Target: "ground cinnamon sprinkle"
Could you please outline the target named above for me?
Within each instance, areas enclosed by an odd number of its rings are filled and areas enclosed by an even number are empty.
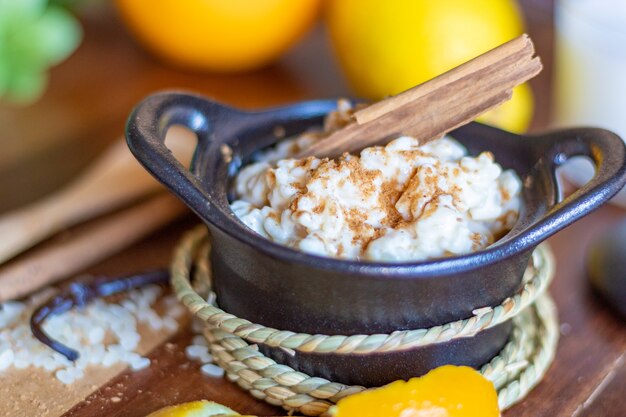
[[[344,156],[340,160],[339,165],[339,169],[347,169],[349,172],[349,179],[359,190],[365,194],[366,198],[369,197],[376,192],[376,187],[375,182],[381,174],[379,170],[367,170],[363,169],[357,157],[352,157],[348,159]]]
[[[516,219],[518,215],[517,211],[511,210],[507,210],[507,211],[498,217],[497,216],[496,222],[500,223],[501,224],[506,224],[511,223],[510,219]],[[508,233],[508,230],[504,230],[502,236],[504,236],[504,234]],[[500,235],[498,238],[501,237]]]
[[[280,214],[276,212],[270,212],[268,215],[268,217],[277,222],[280,221]]]
[[[429,156],[428,154],[421,150],[417,149],[412,149],[410,150],[404,150],[398,151],[398,154],[402,155],[408,158],[413,159],[420,157],[428,158]]]
[[[274,170],[271,169],[266,172],[266,180],[267,184],[270,189],[274,187],[276,183],[276,175],[274,171]]]
[[[501,193],[501,198],[505,201],[507,201],[511,199],[511,196],[507,190],[503,187],[499,187],[500,195]]]
[[[367,213],[357,209],[352,208],[350,209],[344,209],[343,213],[349,229],[354,233],[354,237],[357,241],[360,240],[368,240],[366,239],[373,234],[374,228],[370,225],[366,223],[368,217]]]
[[[311,211],[316,214],[320,214],[324,212],[326,205],[326,204],[327,203],[323,202],[318,205]]]
[[[476,248],[480,248],[482,243],[482,236],[478,233],[472,233],[471,235],[471,239],[473,242],[473,247]]]
[[[416,169],[416,172],[405,186],[402,195],[403,204],[408,203],[409,213],[405,213],[404,221],[410,221],[417,217],[425,216],[424,211],[427,205],[436,200],[436,198],[445,193],[439,186],[439,181],[433,168],[429,166],[421,166]],[[422,206],[421,210],[417,210],[420,205]],[[433,209],[437,208],[435,204]]]
[[[441,193],[440,194],[436,194],[425,204],[423,209],[422,212],[419,217],[422,218],[427,218],[434,214],[437,210],[438,206],[436,202]]]
[[[418,149],[419,141],[403,136],[384,147],[370,147],[357,156],[346,154],[336,159],[284,159],[268,172],[266,186],[270,205],[267,209],[242,201],[233,203],[233,209],[246,224],[273,240],[279,240],[292,247],[311,253],[344,258],[379,260],[418,260],[469,252],[480,249],[510,228],[517,218],[520,185],[518,177],[500,178],[501,167],[493,167],[492,156],[467,157],[466,151],[454,140],[446,138]],[[348,111],[329,120],[333,124],[340,124],[352,117]],[[276,222],[263,222],[264,217],[271,217]]]
[[[301,193],[305,191],[306,190],[306,186],[297,182],[293,182],[289,184],[291,185],[290,186],[297,190]]]
[[[379,196],[379,203],[384,209],[386,213],[386,218],[382,223],[390,227],[394,227],[398,222],[402,220],[402,217],[395,206],[403,191],[403,189],[396,180],[383,182]]]

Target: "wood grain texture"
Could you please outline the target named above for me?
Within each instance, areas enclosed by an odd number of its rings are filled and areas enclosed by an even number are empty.
[[[623,397],[626,392],[626,353],[624,353],[610,366],[609,371],[601,382],[597,386],[592,393],[575,411],[572,415],[574,417],[592,417],[596,416],[611,417],[617,417],[624,416],[626,411]]]
[[[57,417],[72,407],[101,386],[106,384],[126,368],[124,364],[118,363],[108,368],[92,368],[83,378],[78,380],[71,385],[66,385],[57,380],[54,374],[41,369],[29,368],[25,370],[12,369],[0,375],[0,417]],[[173,334],[171,330],[163,329],[156,331],[141,323],[137,330],[143,335],[136,352],[142,354],[149,352],[159,346]],[[184,315],[180,320],[189,323],[190,316]],[[162,303],[157,303],[156,308],[166,308]]]
[[[34,199],[66,182],[121,133],[130,107],[144,95],[159,88],[189,88],[242,107],[258,107],[317,97],[327,97],[345,94],[346,88],[327,54],[324,38],[317,32],[282,62],[259,73],[231,76],[211,76],[183,72],[162,65],[134,47],[113,16],[105,14],[85,20],[86,40],[78,53],[69,61],[53,71],[51,88],[42,102],[25,109],[0,107],[0,120],[3,124],[0,142],[11,153],[0,155],[0,211]],[[579,417],[623,417],[626,409],[625,387],[626,372],[620,359],[626,351],[626,326],[589,290],[584,271],[585,250],[589,243],[625,217],[625,211],[614,207],[605,207],[550,239],[558,261],[557,274],[551,291],[558,305],[562,334],[556,360],[545,379],[523,402],[505,413],[503,417],[570,417],[577,412]],[[190,333],[185,329],[170,341],[179,347],[172,349],[162,345],[149,356],[158,362],[150,369],[137,373],[124,372],[64,415],[74,417],[101,416],[140,417],[165,404],[201,398],[217,400],[242,412],[264,415],[280,415],[281,411],[257,401],[226,380],[209,378],[199,372],[197,365],[187,363],[180,351],[187,342]],[[166,266],[173,248],[181,234],[198,222],[190,216],[127,250],[88,269],[91,273],[120,274]],[[543,0],[522,0],[531,36],[546,69],[530,83],[535,87],[537,110],[533,130],[543,130],[549,121],[552,35],[552,4]],[[115,395],[122,400],[116,403],[111,400]]]

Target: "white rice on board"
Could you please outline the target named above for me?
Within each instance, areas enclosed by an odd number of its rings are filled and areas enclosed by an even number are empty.
[[[29,320],[32,312],[51,295],[50,291],[45,291],[34,296],[24,302],[11,301],[0,304],[0,374],[10,368],[24,369],[30,367],[40,368],[52,373],[64,384],[69,384],[83,377],[86,368],[93,365],[109,367],[119,363],[127,364],[133,370],[144,369],[150,365],[150,360],[140,355],[137,351],[141,338],[138,328],[139,324],[146,325],[154,331],[164,330],[175,330],[178,326],[177,319],[184,313],[184,309],[172,294],[161,298],[165,309],[164,315],[160,316],[153,308],[163,291],[161,287],[154,285],[129,292],[124,300],[117,304],[98,299],[82,309],[74,309],[61,315],[51,317],[44,323],[43,328],[52,338],[78,351],[81,357],[76,361],[72,362],[35,339],[31,332]]]
[[[220,366],[214,363],[214,359],[209,350],[208,343],[203,334],[205,324],[197,318],[191,321],[191,329],[194,334],[190,345],[186,346],[185,353],[188,360],[201,364],[200,371],[208,377],[219,378],[224,376],[225,372]],[[212,291],[208,297],[207,302],[211,304],[216,304],[215,295]]]
[[[210,363],[206,363],[201,367],[201,371],[206,375],[210,377],[220,378],[224,376],[225,372],[222,368],[217,365]]]
[[[203,325],[200,321],[194,319],[192,328],[195,334],[190,345],[186,347],[185,352],[187,359],[202,364],[199,370],[204,374],[210,377],[219,378],[223,377],[225,373],[223,369],[217,365],[213,363],[213,357],[209,351],[207,340],[205,338],[201,333]]]

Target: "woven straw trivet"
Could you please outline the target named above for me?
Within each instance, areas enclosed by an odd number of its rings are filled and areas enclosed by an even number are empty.
[[[185,235],[176,250],[171,268],[173,288],[181,300],[197,318],[206,323],[205,333],[215,360],[225,370],[228,377],[257,398],[289,410],[312,416],[328,414],[328,409],[341,398],[366,389],[359,386],[349,386],[308,375],[276,362],[258,351],[258,343],[292,352],[310,352],[342,354],[398,351],[473,335],[512,318],[513,328],[509,341],[498,355],[480,369],[481,373],[495,384],[501,409],[505,409],[519,401],[540,381],[554,358],[558,337],[558,325],[554,303],[545,291],[554,273],[554,261],[547,245],[540,245],[533,253],[531,262],[524,276],[524,286],[517,294],[504,300],[499,306],[476,309],[472,317],[432,328],[400,331],[385,335],[366,335],[344,336],[311,335],[270,328],[241,319],[218,308],[214,303],[215,295],[211,290],[211,275],[209,261],[210,245],[205,227],[198,227]]]

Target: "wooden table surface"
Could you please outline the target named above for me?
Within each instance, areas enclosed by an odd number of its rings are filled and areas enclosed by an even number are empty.
[[[49,90],[37,104],[22,109],[0,104],[0,145],[0,211],[29,202],[62,185],[93,160],[100,151],[122,134],[126,116],[134,103],[155,90],[172,88],[194,90],[239,107],[255,108],[311,98],[346,95],[349,91],[337,70],[321,31],[317,30],[276,65],[253,74],[213,76],[182,71],[159,63],[134,46],[113,13],[105,9],[84,17],[85,39],[79,50],[66,62],[53,70]],[[555,362],[542,383],[521,403],[505,413],[505,417],[626,416],[626,326],[590,292],[584,272],[584,258],[589,242],[623,219],[624,211],[614,207],[604,207],[550,240],[558,261],[557,275],[551,290],[559,309],[562,334]],[[220,401],[243,413],[278,416],[281,411],[257,401],[226,380],[210,378],[200,373],[196,365],[187,363],[182,351],[191,336],[185,329],[171,340],[179,349],[158,348],[150,354],[154,365],[137,373],[124,373],[67,412],[64,416],[142,416],[163,405],[203,398]],[[186,219],[170,226],[141,243],[91,268],[87,272],[110,274],[128,273],[166,265],[176,240],[197,221],[190,214]],[[537,113],[533,130],[545,129],[549,120],[552,37],[552,7],[550,1],[524,0],[523,4],[531,33],[547,68],[534,83],[537,99]],[[113,395],[123,398],[121,402],[109,401]]]

